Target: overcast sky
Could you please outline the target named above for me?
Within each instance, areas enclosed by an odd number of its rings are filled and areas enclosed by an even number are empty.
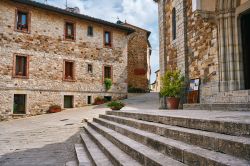
[[[71,7],[76,7],[76,6],[80,8],[80,12],[87,15],[105,20],[112,22],[116,22],[118,17],[122,21],[126,21],[131,24],[141,27],[148,30],[152,32],[150,38],[151,45],[153,50],[151,58],[151,65],[152,71],[151,82],[155,81],[155,72],[159,67],[159,55],[158,28],[158,11],[157,4],[152,0],[68,0],[68,6]],[[66,4],[66,0],[47,0],[47,4],[55,6],[62,8],[65,8]],[[44,3],[46,0],[36,0],[36,1]]]

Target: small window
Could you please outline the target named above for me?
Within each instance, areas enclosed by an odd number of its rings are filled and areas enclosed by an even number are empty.
[[[107,101],[112,101],[112,97],[110,96],[104,96],[104,99]]]
[[[92,75],[93,71],[93,65],[92,64],[88,64],[88,73],[91,73]]]
[[[92,104],[92,97],[90,96],[88,96],[87,101],[88,104]]]
[[[92,26],[88,26],[87,36],[88,35],[89,36],[93,36],[93,27]]]
[[[26,95],[24,94],[14,94],[14,99],[13,110],[13,114],[24,114],[26,113],[25,109],[26,111]]]
[[[65,25],[65,39],[71,40],[75,40],[75,24],[74,23],[66,22]]]
[[[25,78],[28,77],[28,63],[27,56],[21,55],[16,55],[15,58],[15,63],[14,76],[17,77],[21,77]]]
[[[28,30],[29,27],[28,22],[28,14],[29,16],[28,12],[17,11],[17,14],[16,19],[17,17],[16,24],[16,29],[19,31],[28,32],[29,28]]]
[[[176,10],[177,9],[173,8],[172,13],[172,35],[174,41],[176,38]]]
[[[105,31],[104,36],[104,40],[105,46],[111,46],[111,32],[107,31]]]
[[[112,79],[112,71],[110,70],[112,70],[110,66],[105,66],[104,69],[104,79],[108,79],[106,78],[111,79]]]
[[[74,80],[74,62],[69,61],[65,61],[64,68],[64,79],[67,80]]]

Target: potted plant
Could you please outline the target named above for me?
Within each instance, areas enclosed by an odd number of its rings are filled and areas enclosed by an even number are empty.
[[[48,112],[51,113],[55,113],[63,111],[62,110],[61,106],[57,105],[52,105],[51,107],[50,105]]]
[[[108,102],[107,107],[108,107],[112,109],[113,110],[118,110],[122,109],[125,105],[125,104],[119,101],[113,101],[109,103]]]
[[[96,97],[93,104],[96,105],[104,104],[106,102],[104,98],[98,97]]]
[[[166,97],[166,101],[168,109],[178,109],[180,101],[180,98],[182,94],[184,86],[185,81],[184,80],[184,76],[181,75],[180,71],[176,70],[177,71],[167,71],[163,77],[161,78],[162,82],[162,87],[160,91],[160,95]]]
[[[112,84],[112,80],[108,78],[107,77],[104,81],[105,88],[107,91],[111,88]]]

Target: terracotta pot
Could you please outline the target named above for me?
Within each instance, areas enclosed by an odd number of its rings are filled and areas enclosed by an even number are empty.
[[[49,110],[50,113],[54,113],[61,112],[61,109],[59,108],[54,108]]]
[[[121,107],[111,107],[112,110],[121,110],[123,108]]]
[[[179,108],[180,98],[171,97],[167,97],[166,100],[167,104],[167,108],[170,109],[178,109]]]

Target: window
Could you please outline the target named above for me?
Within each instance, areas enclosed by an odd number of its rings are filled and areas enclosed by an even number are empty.
[[[24,55],[15,55],[14,58],[14,77],[27,78],[28,76],[28,57]]]
[[[65,61],[64,64],[64,79],[67,80],[74,80],[74,62],[70,61]]]
[[[87,35],[89,36],[93,36],[93,27],[92,26],[88,26]]]
[[[87,101],[88,104],[92,104],[92,97],[90,96],[88,96]]]
[[[13,114],[25,114],[26,112],[26,95],[24,94],[14,94],[14,98],[13,109]]]
[[[174,41],[176,38],[176,10],[177,9],[173,8],[172,13],[172,35]]]
[[[75,40],[75,24],[70,22],[66,22],[65,25],[65,39],[71,40]]]
[[[28,12],[18,11],[17,10],[16,23],[16,30],[24,32],[28,32],[29,30],[29,14]]]
[[[93,68],[92,64],[88,64],[88,73],[92,73],[91,74],[93,73]]]
[[[64,95],[64,108],[73,108],[73,104],[74,96],[70,96],[66,95],[65,97]]]
[[[109,78],[107,79],[112,79],[112,70],[111,66],[104,66],[104,79]]]
[[[107,101],[112,101],[112,97],[110,96],[104,96],[104,99]]]
[[[104,40],[105,46],[110,46],[111,48],[111,32],[107,31],[105,31],[104,34]]]

